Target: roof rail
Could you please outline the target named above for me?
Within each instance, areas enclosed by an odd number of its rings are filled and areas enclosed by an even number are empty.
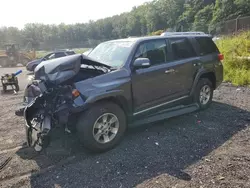
[[[128,36],[128,38],[138,38],[138,36]]]
[[[165,36],[178,35],[205,35],[205,33],[203,32],[165,32],[161,34],[161,36]]]

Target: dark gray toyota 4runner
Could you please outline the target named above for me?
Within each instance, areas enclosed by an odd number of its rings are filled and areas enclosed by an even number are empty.
[[[131,38],[110,41],[102,43],[92,50],[88,56],[79,54],[43,62],[37,66],[33,83],[40,90],[40,94],[25,108],[24,113],[26,124],[27,141],[29,145],[39,151],[48,146],[51,134],[55,128],[60,127],[72,134],[76,133],[84,146],[90,150],[97,152],[108,151],[120,142],[128,126],[150,123],[197,110],[207,108],[211,103],[213,96],[213,92],[223,80],[223,67],[221,62],[223,58],[210,36],[202,33],[169,33],[163,36]]]

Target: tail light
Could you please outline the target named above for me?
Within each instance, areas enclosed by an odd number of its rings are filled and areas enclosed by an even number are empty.
[[[218,57],[219,60],[222,61],[224,60],[224,55],[223,54],[219,54]]]

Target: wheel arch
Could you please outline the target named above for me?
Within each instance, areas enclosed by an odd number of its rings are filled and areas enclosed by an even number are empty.
[[[131,109],[131,101],[130,101],[122,94],[125,93],[121,90],[117,90],[119,91],[111,91],[106,93],[102,93],[95,96],[92,96],[85,101],[86,103],[86,107],[85,109],[91,108],[94,104],[102,102],[111,102],[117,105],[123,110],[126,117],[127,119],[132,110]]]
[[[123,110],[126,117],[127,117],[127,115],[129,111],[129,106],[127,101],[125,97],[123,96],[107,96],[109,97],[105,97],[97,100],[92,104],[104,102],[111,102],[117,105]]]
[[[210,80],[212,84],[214,90],[216,87],[216,76],[214,72],[213,71],[201,70],[202,71],[198,72],[194,80],[193,85],[191,90],[190,95],[193,95],[195,90],[195,88],[198,82],[201,78],[206,78]]]

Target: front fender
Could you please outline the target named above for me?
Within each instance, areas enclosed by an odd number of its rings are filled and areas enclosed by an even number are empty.
[[[91,104],[97,101],[108,98],[112,97],[123,96],[124,92],[125,91],[119,90],[112,90],[114,91],[109,91],[105,93],[101,93],[94,95],[90,96],[86,101],[87,104]]]

